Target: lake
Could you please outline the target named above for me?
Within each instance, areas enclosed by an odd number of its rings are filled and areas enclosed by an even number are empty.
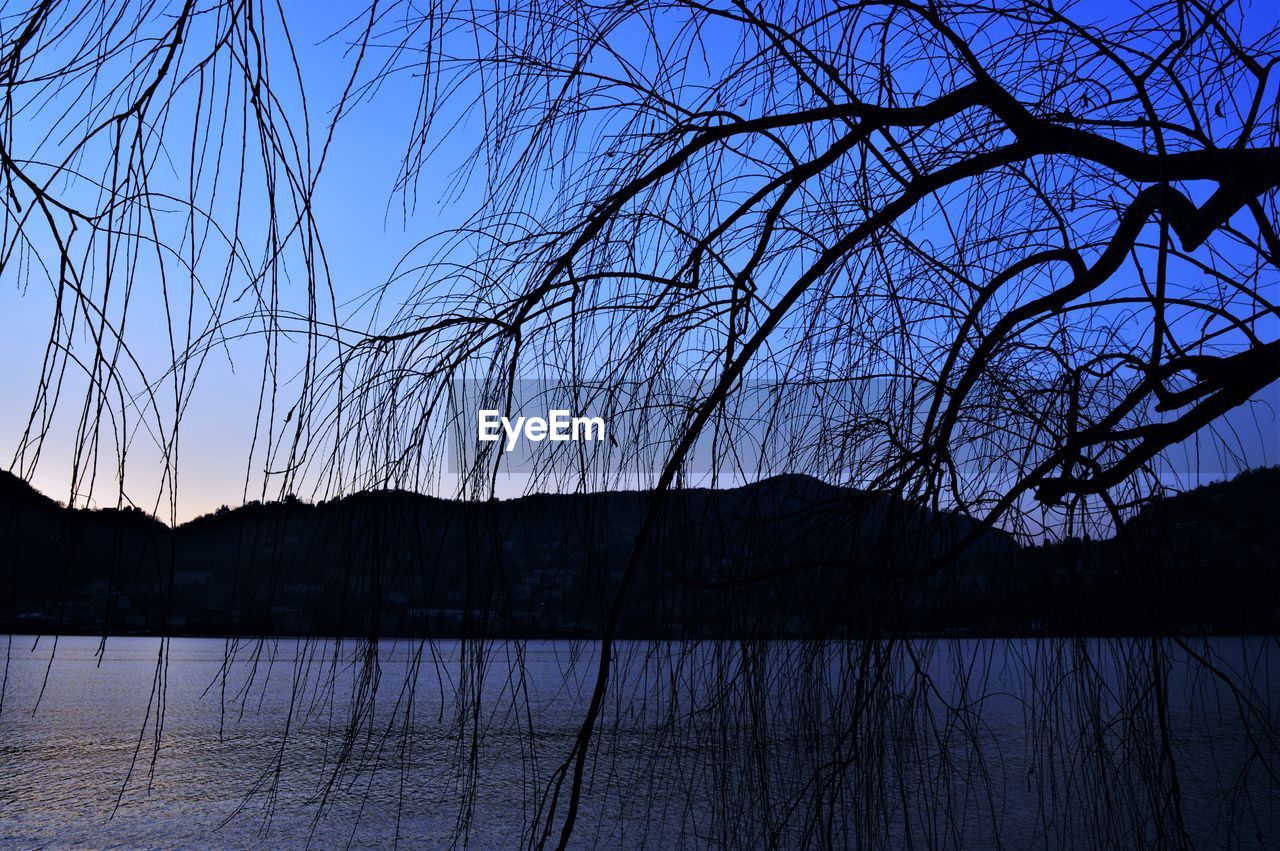
[[[1175,644],[1130,639],[918,640],[891,642],[627,642],[619,647],[617,678],[588,759],[575,847],[786,847],[858,844],[892,847],[1140,847],[1171,840],[1165,831],[1180,823],[1196,847],[1263,847],[1280,839],[1280,786],[1276,785],[1280,649],[1273,638],[1218,638]],[[5,661],[0,719],[0,843],[7,847],[200,846],[515,847],[527,840],[539,797],[572,745],[594,681],[598,649],[592,642],[344,642],[288,639],[252,640],[60,637],[0,636]]]

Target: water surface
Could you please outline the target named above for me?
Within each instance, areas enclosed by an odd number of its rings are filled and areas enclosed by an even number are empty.
[[[1156,842],[1161,824],[1181,820],[1198,847],[1262,847],[1280,835],[1274,740],[1280,658],[1269,639],[1217,638],[1172,650],[1160,681],[1151,686],[1147,644],[1133,641],[919,641],[897,646],[632,642],[620,649],[617,687],[593,749],[576,839],[581,847],[697,847],[712,845],[853,843],[869,836],[893,845],[1059,847]],[[515,847],[532,821],[534,803],[574,738],[593,682],[598,649],[588,642],[492,643],[479,655],[460,642],[359,642],[125,638],[9,637],[0,722],[0,844],[22,847],[341,845]],[[1151,730],[1168,730],[1182,812],[1171,815],[1163,798],[1143,790],[1169,785]],[[1153,687],[1168,692],[1167,713],[1154,710]]]

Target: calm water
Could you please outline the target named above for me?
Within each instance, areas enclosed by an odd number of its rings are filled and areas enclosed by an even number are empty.
[[[1148,645],[1126,641],[932,641],[878,648],[780,643],[745,651],[740,645],[633,643],[622,647],[617,693],[592,758],[577,835],[581,848],[847,843],[871,836],[893,845],[989,847],[999,837],[1010,847],[1150,844],[1161,803],[1143,792],[1165,769],[1148,734],[1168,729],[1187,830],[1199,847],[1261,847],[1280,836],[1280,794],[1275,783],[1280,655],[1271,639],[1221,639],[1174,649],[1156,687],[1150,682]],[[479,656],[458,642],[384,643],[374,653],[356,643],[113,638],[100,650],[98,639],[13,636],[8,645],[0,723],[0,844],[10,847],[333,845],[515,847],[532,818],[531,803],[569,747],[594,678],[595,646],[565,642],[498,643]],[[842,792],[817,792],[812,778],[838,775]],[[1154,711],[1153,687],[1169,692],[1167,717]]]

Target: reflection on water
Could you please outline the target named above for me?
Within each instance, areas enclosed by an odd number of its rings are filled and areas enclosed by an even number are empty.
[[[730,642],[684,645],[637,642],[622,647],[619,685],[591,760],[576,840],[583,846],[669,847],[736,844],[836,844],[881,830],[887,844],[987,846],[998,836],[1012,847],[1145,843],[1159,838],[1158,825],[1179,817],[1201,846],[1261,846],[1280,834],[1275,744],[1265,737],[1275,723],[1280,656],[1269,639],[1218,638],[1178,651],[1156,685],[1135,674],[1147,650],[1141,641],[913,641],[893,657],[894,688],[870,682],[867,646],[779,643],[751,650]],[[99,639],[13,637],[9,641],[0,724],[0,842],[7,846],[240,846],[320,844],[446,846],[458,836],[475,847],[516,847],[533,820],[536,798],[571,744],[594,678],[595,646],[565,642],[493,643],[478,655],[459,642],[382,643],[373,654],[359,642],[112,638],[99,655]],[[1159,816],[1164,800],[1142,800],[1143,781],[1158,787],[1164,763],[1133,743],[1150,724],[1169,730],[1183,812]],[[1158,688],[1168,690],[1168,717],[1147,711]],[[1122,781],[1104,793],[1090,779],[1108,774]],[[1091,826],[1089,836],[1073,831],[1074,819]]]

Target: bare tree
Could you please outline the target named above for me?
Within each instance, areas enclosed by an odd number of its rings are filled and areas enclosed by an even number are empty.
[[[418,459],[421,436],[400,413],[437,410],[446,381],[477,374],[500,392],[518,378],[551,373],[575,384],[608,387],[604,407],[671,404],[651,390],[683,382],[700,390],[676,402],[679,424],[648,458],[658,492],[676,483],[693,445],[710,430],[734,431],[734,400],[753,380],[777,387],[774,422],[794,416],[787,388],[829,388],[823,451],[784,451],[787,465],[1024,531],[1076,530],[1110,522],[1162,484],[1153,466],[1162,453],[1248,401],[1280,376],[1276,314],[1280,156],[1274,79],[1280,33],[1266,14],[1239,4],[1162,3],[1098,21],[1088,5],[889,2],[538,4],[453,15],[403,13],[376,40],[391,47],[384,74],[408,67],[422,76],[423,102],[405,163],[402,191],[412,194],[441,103],[460,97],[484,115],[485,138],[473,165],[492,190],[481,216],[422,260],[422,295],[391,325],[357,347],[354,411],[374,424],[360,458]],[[612,629],[605,630],[594,696],[571,754],[553,779],[536,842],[564,845],[573,831],[589,748],[609,690]],[[646,542],[647,526],[614,600],[615,623]],[[912,569],[938,571],[955,556],[954,550]]]
[[[643,448],[621,446],[578,468],[543,469],[532,483],[576,487],[639,479],[656,495],[602,633],[592,694],[568,752],[543,785],[525,842],[564,847],[574,834],[597,735],[605,730],[618,659],[616,628],[667,490],[680,482],[697,443],[710,439],[717,471],[780,465],[960,514],[1031,536],[1105,527],[1166,483],[1154,468],[1162,453],[1206,429],[1280,377],[1277,64],[1280,30],[1263,7],[1171,1],[1104,17],[1088,4],[946,2],[535,2],[487,7],[378,2],[348,25],[352,76],[330,123],[399,74],[420,83],[397,193],[411,207],[439,140],[467,114],[484,130],[463,177],[486,186],[485,203],[466,227],[428,241],[396,273],[421,282],[389,323],[355,334],[327,307],[321,230],[308,205],[328,147],[313,151],[306,102],[273,95],[291,74],[268,75],[268,56],[289,57],[287,16],[252,4],[184,4],[175,17],[157,6],[39,3],[4,21],[5,267],[48,281],[60,296],[45,372],[18,465],[32,464],[66,368],[88,375],[79,444],[96,459],[99,429],[147,404],[160,446],[176,457],[176,428],[202,358],[234,327],[259,327],[269,339],[263,373],[264,445],[287,483],[311,476],[330,488],[438,482],[447,461],[435,440],[459,424],[453,387],[473,379],[482,397],[508,404],[522,378],[568,385],[606,414],[639,408],[667,416]],[[901,704],[927,718],[934,734],[975,723],[968,711],[935,706],[910,643],[814,651],[843,674],[836,698],[802,682],[815,659],[751,657],[818,718],[831,709],[839,729],[799,793],[738,836],[836,845],[849,834],[873,843],[892,815],[891,766],[919,742],[882,714]],[[184,268],[192,289],[175,317],[168,391],[148,375],[127,391],[121,378],[131,367],[123,330],[132,282],[149,251],[158,270]],[[1157,704],[1126,694],[1115,712],[1131,722],[1163,841],[1182,842],[1175,773],[1162,713],[1167,647],[1125,654],[1125,682],[1153,689]],[[275,403],[277,339],[285,328],[305,332],[302,390],[284,417]],[[767,399],[765,436],[747,460],[731,448],[748,392]],[[17,148],[19,115],[65,109],[50,125],[56,156]],[[188,149],[181,198],[154,187],[156,164],[177,139]],[[490,496],[502,457],[483,453],[463,471],[462,496]],[[243,193],[258,185],[271,213],[250,244],[240,232]],[[1114,764],[1098,744],[1099,822],[1113,817]],[[728,683],[727,716],[759,720],[736,674],[713,668]],[[305,308],[282,306],[284,264],[305,268]],[[1079,706],[1088,706],[1102,674],[1060,658],[1040,661],[1076,671]],[[971,541],[966,540],[898,573],[943,571]],[[242,115],[234,156],[220,147],[222,112]],[[850,829],[833,825],[833,811],[863,806],[867,820]],[[252,291],[253,308],[230,316],[234,283]],[[160,231],[161,200],[182,202],[170,230]],[[1096,707],[1079,723],[1104,728],[1110,709]],[[800,424],[796,394],[820,402]],[[78,327],[89,328],[91,358],[79,356]],[[194,108],[196,122],[169,117],[180,102]],[[791,442],[797,432],[822,435],[812,446]],[[766,794],[763,770],[748,794]]]
[[[1,268],[19,288],[48,288],[54,309],[28,427],[16,449],[13,464],[26,477],[34,471],[56,415],[78,392],[83,398],[67,443],[74,451],[69,499],[88,501],[103,462],[109,465],[106,479],[124,479],[127,458],[139,453],[163,472],[152,510],[175,518],[180,425],[196,380],[210,355],[228,350],[228,343],[250,335],[263,362],[258,425],[266,446],[297,444],[303,432],[280,431],[285,412],[277,407],[277,375],[297,362],[308,385],[316,359],[314,341],[332,333],[335,319],[325,260],[311,201],[348,93],[314,126],[287,22],[278,8],[252,3],[119,4],[49,0],[6,11],[2,20],[4,92],[0,161],[5,191]],[[282,331],[311,331],[301,358],[281,350]],[[164,339],[168,358],[135,353]],[[352,46],[352,76],[360,67],[361,44]],[[270,457],[258,463],[288,467],[287,460]]]

